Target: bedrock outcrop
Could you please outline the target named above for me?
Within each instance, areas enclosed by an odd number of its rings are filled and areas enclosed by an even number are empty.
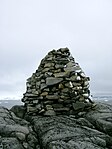
[[[43,116],[39,115],[35,116],[31,116],[26,113],[25,109],[21,108],[21,106],[15,106],[10,110],[7,109],[3,107],[0,107],[0,149],[112,149],[112,105],[108,105],[100,103],[97,103],[96,109],[92,110],[88,112],[80,112],[77,116],[73,115]],[[17,115],[20,116],[20,117],[15,116]],[[24,118],[20,118],[21,116]],[[20,113],[21,111],[21,114],[17,114]]]

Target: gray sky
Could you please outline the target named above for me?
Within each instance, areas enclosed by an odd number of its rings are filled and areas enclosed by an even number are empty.
[[[112,67],[111,69],[112,61],[112,0],[0,0],[0,79],[0,95],[4,95],[8,96],[13,95],[22,95],[25,91],[25,87],[26,79],[37,69],[41,59],[52,49],[57,49],[63,47],[68,47],[70,50],[73,56],[80,65],[88,77],[89,76],[91,79],[90,84],[92,93],[98,92],[105,93],[112,93]]]

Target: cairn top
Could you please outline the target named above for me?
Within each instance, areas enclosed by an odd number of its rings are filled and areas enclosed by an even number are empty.
[[[76,63],[70,52],[68,48],[59,48],[61,49],[51,51],[42,59],[40,64],[38,68],[35,73],[33,73],[31,77],[27,79],[26,88],[26,92],[23,96],[23,97],[22,101],[26,104],[23,105],[26,107],[27,111],[28,114],[37,115],[48,115],[53,116],[51,115],[68,114],[66,115],[73,114],[77,114],[80,112],[85,111],[92,108],[94,104],[93,103],[90,99],[89,81],[89,77],[87,77],[81,68],[78,63]]]

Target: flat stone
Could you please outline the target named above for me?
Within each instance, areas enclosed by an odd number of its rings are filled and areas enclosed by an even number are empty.
[[[46,105],[46,109],[49,110],[53,110],[53,109],[52,105]]]
[[[25,135],[24,133],[18,132],[17,131],[16,135],[19,140],[24,141],[26,136]]]
[[[55,116],[56,114],[54,110],[47,110],[49,111],[45,111],[44,115],[47,116]]]
[[[76,81],[77,79],[77,75],[74,75],[70,77],[71,82],[72,81]]]
[[[45,101],[44,100],[44,104],[53,104],[53,101],[49,100]]]
[[[69,92],[69,88],[66,88],[62,89],[62,92],[66,93]]]
[[[81,86],[81,83],[72,82],[73,84],[73,86],[78,87],[76,86]]]
[[[28,114],[30,112],[37,112],[38,111],[36,107],[30,106],[27,105],[27,110]]]
[[[64,65],[59,64],[61,65],[57,64],[55,66],[56,69],[63,68],[64,68]]]
[[[69,50],[66,46],[66,48],[60,48],[59,50],[62,52],[69,52]]]
[[[64,89],[64,86],[61,82],[59,85],[59,89]]]
[[[74,72],[75,70],[75,68],[73,67],[65,67],[64,70],[66,72]]]
[[[48,68],[54,66],[54,63],[47,63],[43,66],[46,68],[47,67]]]
[[[89,97],[89,94],[87,93],[81,95],[84,97],[87,98]]]
[[[82,110],[80,111],[84,110],[85,106],[85,103],[81,102],[77,102],[72,104],[73,106],[73,108],[75,111]]]
[[[46,99],[51,100],[55,100],[59,99],[59,96],[57,95],[48,95],[47,94]]]
[[[44,92],[40,95],[43,96],[47,96],[48,94],[48,92]]]
[[[33,100],[34,105],[35,104],[38,104],[39,101],[37,100]]]
[[[71,67],[75,66],[75,63],[70,61],[70,63],[69,61],[66,65],[66,67]]]
[[[63,81],[63,78],[57,78],[53,77],[49,77],[47,78],[46,79],[46,85],[48,86],[57,84]]]
[[[60,103],[56,104],[52,104],[52,107],[55,108],[62,108],[63,106],[63,104],[58,104]]]
[[[54,75],[56,78],[60,78],[63,77],[61,78],[69,76],[69,72],[62,72],[58,73],[54,73]]]
[[[47,67],[48,68],[44,68],[42,71],[43,73],[46,72],[47,72],[51,69]]]
[[[65,64],[69,62],[70,61],[66,58],[55,58],[55,63],[60,64],[67,65]]]
[[[55,106],[54,111],[59,112],[68,111],[71,110],[67,107],[59,107],[61,108],[57,107],[57,109]]]
[[[58,73],[61,72],[61,69],[58,69],[54,70],[54,73]]]
[[[25,93],[24,96],[27,97],[37,97],[38,95],[37,94],[29,93]]]
[[[39,114],[46,112],[45,111],[45,109],[41,109],[39,112]]]
[[[40,88],[41,90],[47,87],[48,86],[44,83],[42,83]]]

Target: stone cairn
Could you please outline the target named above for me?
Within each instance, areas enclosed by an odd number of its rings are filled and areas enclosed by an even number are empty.
[[[53,50],[49,52],[41,62],[38,68],[35,73],[33,73],[31,77],[27,79],[26,88],[27,86],[26,92],[23,96],[22,100],[25,104],[24,105],[26,108],[28,114],[35,115],[52,115],[67,114],[65,115],[73,114],[77,114],[77,113],[86,111],[93,108],[94,104],[89,97],[90,97],[89,82],[89,77],[86,77],[85,73],[83,72],[78,63],[76,63],[70,52],[68,48],[62,48],[58,50]]]

